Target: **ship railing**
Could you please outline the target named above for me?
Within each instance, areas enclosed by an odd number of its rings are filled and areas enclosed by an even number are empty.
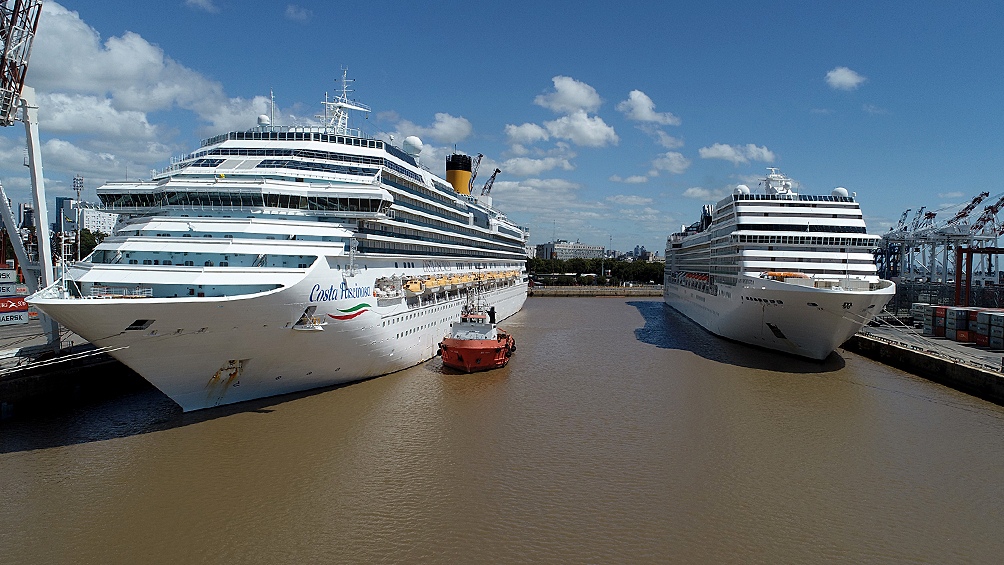
[[[153,297],[153,289],[141,287],[136,288],[120,287],[95,286],[91,288],[89,296],[92,298],[149,298]]]

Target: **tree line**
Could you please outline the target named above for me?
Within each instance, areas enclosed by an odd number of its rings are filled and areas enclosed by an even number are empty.
[[[527,271],[535,282],[547,285],[600,285],[619,286],[624,283],[643,284],[662,284],[665,264],[661,262],[626,261],[610,259],[588,259],[576,258],[567,260],[530,258],[527,262]],[[601,274],[601,267],[606,272]]]

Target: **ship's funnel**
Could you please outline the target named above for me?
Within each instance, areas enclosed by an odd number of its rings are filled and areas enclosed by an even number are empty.
[[[472,160],[470,156],[463,154],[456,153],[448,156],[446,163],[446,179],[453,187],[457,193],[468,195],[470,194],[470,184],[472,172]]]

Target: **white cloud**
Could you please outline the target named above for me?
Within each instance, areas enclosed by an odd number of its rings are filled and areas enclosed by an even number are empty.
[[[516,157],[504,161],[500,167],[504,172],[517,176],[531,176],[538,175],[544,172],[558,168],[565,170],[573,170],[574,166],[567,159],[559,157],[546,157],[538,159],[526,157]]]
[[[955,192],[938,193],[938,197],[942,199],[956,199],[964,197],[964,193],[957,191],[953,191]]]
[[[534,100],[535,104],[559,113],[572,113],[577,111],[594,112],[600,107],[601,100],[596,90],[589,85],[569,77],[559,75],[551,78],[556,91],[550,93],[539,95]]]
[[[661,235],[665,227],[666,216],[662,211],[649,207],[620,210],[619,209],[618,213],[622,220],[651,229],[654,229]]]
[[[728,191],[724,189],[712,190],[700,187],[692,187],[685,190],[683,194],[684,197],[705,201],[712,201],[716,202],[728,195]]]
[[[551,136],[561,139],[566,139],[580,146],[601,147],[611,144],[617,145],[619,138],[613,128],[605,123],[599,116],[590,117],[584,110],[576,110],[567,115],[552,121],[543,124]]]
[[[510,145],[509,152],[511,155],[521,156],[529,154],[529,149],[523,145],[518,143]]]
[[[81,174],[86,178],[93,178],[107,180],[111,177],[125,178],[128,165],[111,153],[89,151],[63,139],[51,139],[42,144],[43,162],[48,166],[53,166],[60,169],[75,171]],[[145,176],[149,172],[145,169],[134,165],[133,177],[141,173]]]
[[[473,131],[472,125],[466,118],[453,116],[446,113],[436,113],[433,124],[428,127],[420,126],[406,120],[400,121],[396,126],[402,138],[409,135],[414,135],[424,138],[430,138],[441,143],[450,144],[459,142],[467,138]]]
[[[525,123],[518,126],[510,124],[505,125],[505,132],[511,144],[529,144],[538,141],[543,141],[549,138],[548,132],[542,127],[536,124],[530,123]]]
[[[642,131],[651,136],[655,139],[657,143],[667,149],[676,149],[684,146],[683,140],[669,135],[660,128],[650,124],[641,124],[639,127]]]
[[[578,208],[582,208],[582,204],[578,201],[576,192],[581,186],[565,179],[544,179],[534,178],[517,181],[497,181],[493,187],[492,194],[497,205],[508,213],[538,213],[553,212],[557,215]],[[562,206],[556,206],[555,202],[560,202]]]
[[[219,9],[215,4],[214,0],[185,0],[185,4],[190,7],[200,9],[208,12],[215,13],[219,11]]]
[[[40,21],[40,29],[33,47],[30,82],[41,92],[74,92],[109,98],[113,109],[120,111],[152,112],[177,107],[194,112],[198,118],[216,126],[230,120],[221,120],[219,116],[244,103],[251,112],[251,105],[239,99],[228,99],[220,82],[213,81],[167,57],[161,48],[150,43],[137,34],[129,32],[102,42],[99,33],[80,19],[78,14],[55,3],[45,3],[43,7],[44,14]],[[243,126],[254,125],[255,114],[250,112]]]
[[[721,159],[733,162],[735,164],[749,163],[751,160],[769,163],[775,159],[775,155],[768,149],[764,146],[757,146],[753,144],[731,146],[726,144],[716,143],[709,147],[700,148],[699,153],[700,157],[706,159]]]
[[[652,163],[655,171],[666,171],[675,174],[682,174],[690,166],[691,162],[681,154],[677,152],[666,152],[655,159]],[[655,174],[650,175],[655,177]]]
[[[606,200],[618,204],[628,206],[640,206],[650,204],[654,201],[650,198],[634,195],[614,195],[606,198]]]
[[[39,114],[39,127],[48,133],[72,133],[108,136],[127,139],[152,139],[158,135],[158,129],[149,123],[145,113],[131,110],[118,110],[112,107],[110,99],[87,95],[58,93],[46,94],[39,94],[39,105],[46,110]]]
[[[630,184],[637,184],[644,183],[648,182],[648,177],[640,175],[633,175],[626,178],[623,178],[617,175],[613,175],[607,179],[612,182],[616,182]]]
[[[629,98],[617,104],[616,109],[622,112],[631,120],[654,123],[664,125],[680,125],[681,120],[671,113],[667,112],[660,113],[655,111],[655,104],[646,94],[639,90],[632,90],[629,94]]]
[[[885,109],[872,104],[864,104],[862,109],[867,113],[873,115],[883,115],[888,114],[888,110]]]
[[[309,20],[312,15],[311,11],[305,8],[291,4],[286,6],[285,15],[286,18],[293,21],[305,22]]]
[[[847,67],[840,66],[833,69],[828,72],[825,79],[827,83],[831,88],[839,90],[854,90],[868,79]]]
[[[248,129],[257,125],[257,116],[269,113],[270,99],[264,96],[256,96],[249,100],[241,98],[230,98],[221,103],[207,108],[202,117],[212,125],[202,128],[204,134],[214,134],[227,131],[236,131]]]

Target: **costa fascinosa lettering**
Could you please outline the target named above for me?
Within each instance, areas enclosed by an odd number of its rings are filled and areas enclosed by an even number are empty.
[[[371,287],[367,286],[348,286],[347,282],[342,281],[338,288],[331,284],[328,289],[323,289],[319,284],[315,284],[312,288],[309,297],[309,302],[322,302],[366,297],[371,295]]]

